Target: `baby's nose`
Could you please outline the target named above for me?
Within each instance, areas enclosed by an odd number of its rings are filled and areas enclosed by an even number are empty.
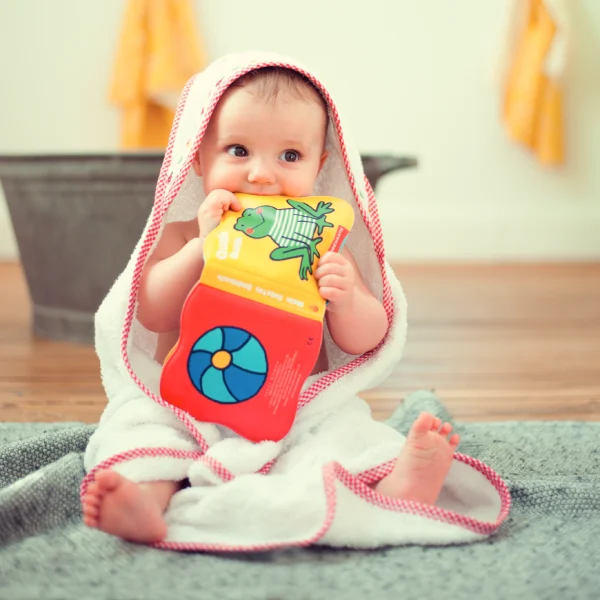
[[[271,184],[275,182],[275,176],[273,171],[265,161],[256,160],[251,165],[248,174],[248,180],[250,183]]]

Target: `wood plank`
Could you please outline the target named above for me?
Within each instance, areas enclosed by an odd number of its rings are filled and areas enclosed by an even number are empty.
[[[567,265],[396,265],[409,302],[409,333],[403,358],[388,380],[378,388],[364,393],[377,419],[387,417],[407,394],[417,389],[434,389],[458,419],[467,421],[531,419],[538,420],[600,420],[600,264]],[[92,347],[35,338],[30,332],[30,301],[21,266],[13,263],[0,263],[0,418],[4,421],[70,421],[97,422],[106,402],[99,374],[99,362]]]

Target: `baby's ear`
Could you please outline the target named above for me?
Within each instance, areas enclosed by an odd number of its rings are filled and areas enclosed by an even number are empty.
[[[328,152],[324,151],[321,157],[320,162],[319,168],[319,172],[321,171],[328,157]]]
[[[197,176],[200,177],[202,176],[202,171],[199,159],[199,153],[196,153],[193,160],[192,165],[194,171]]]

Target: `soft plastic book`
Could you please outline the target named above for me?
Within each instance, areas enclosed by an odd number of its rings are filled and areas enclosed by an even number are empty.
[[[182,310],[179,340],[166,359],[162,371],[160,389],[163,400],[186,411],[196,419],[223,425],[252,441],[279,440],[287,434],[293,423],[302,386],[314,367],[320,351],[326,303],[320,295],[314,275],[319,259],[326,251],[339,251],[354,223],[353,208],[345,200],[329,197],[288,198],[281,196],[254,196],[237,194],[243,208],[241,212],[228,211],[217,228],[207,236],[204,249],[204,268],[199,281],[189,293]]]

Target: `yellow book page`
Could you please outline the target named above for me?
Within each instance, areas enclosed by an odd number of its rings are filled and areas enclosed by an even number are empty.
[[[300,198],[290,198],[282,196],[258,196],[236,194],[244,209],[240,212],[228,211],[217,228],[208,235],[204,247],[205,266],[200,280],[203,284],[295,314],[322,321],[326,303],[320,295],[314,275],[319,259],[329,250],[339,251],[354,222],[354,213],[350,204],[338,198],[315,196]]]

